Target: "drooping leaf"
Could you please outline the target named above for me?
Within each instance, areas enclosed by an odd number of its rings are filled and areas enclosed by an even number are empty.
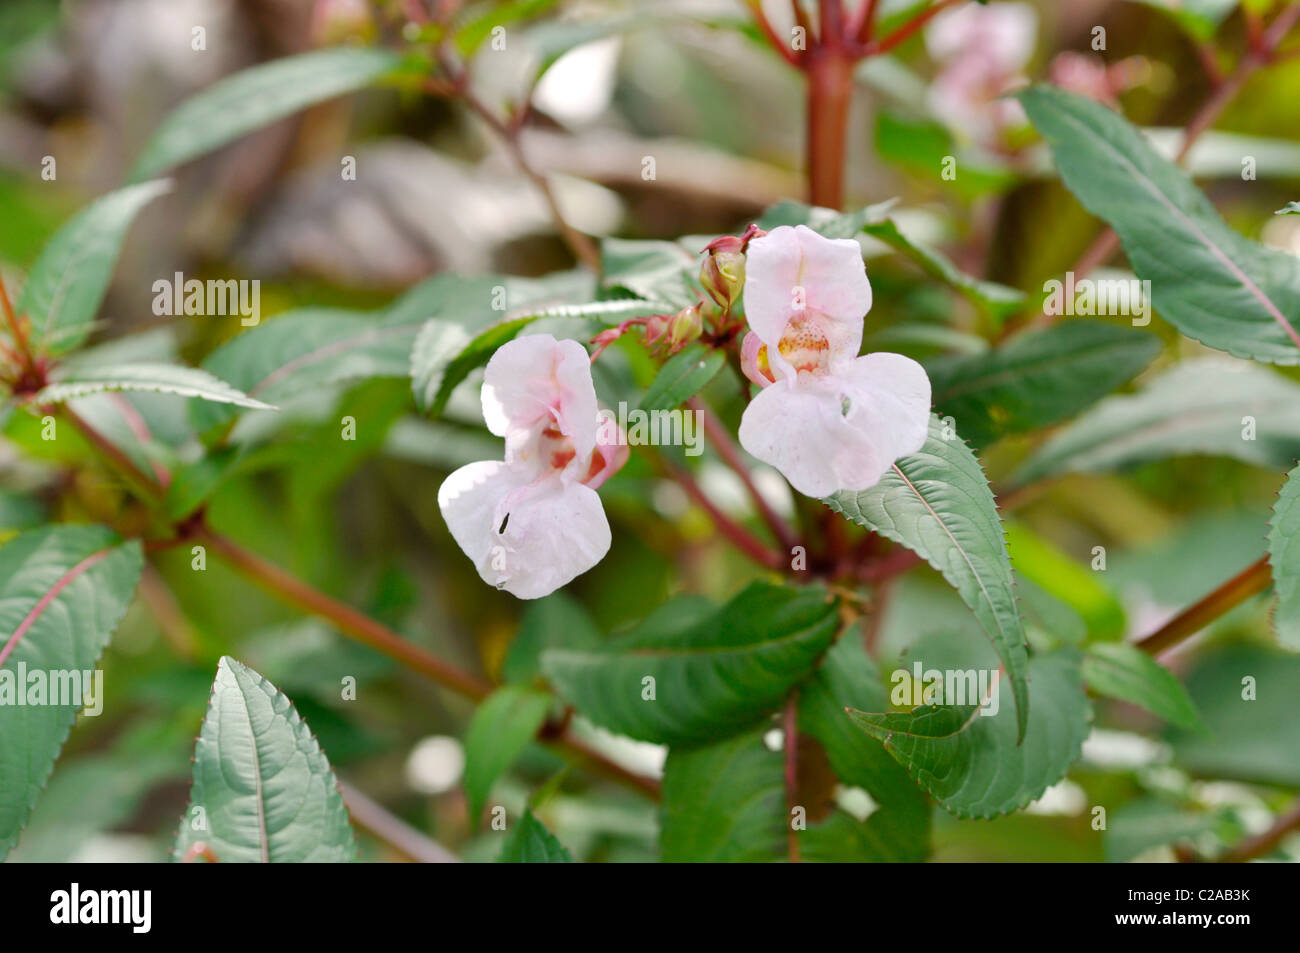
[[[1024,807],[1061,779],[1080,753],[1092,714],[1083,690],[1077,654],[1069,650],[1035,658],[1030,664],[1030,721],[1022,742],[1017,741],[1018,731],[1005,682],[1000,678],[998,712],[994,715],[981,715],[979,706],[923,706],[908,712],[867,713],[855,710],[849,712],[855,723],[870,736],[882,740],[887,750],[948,810],[957,816],[988,818]]]
[[[138,212],[147,204],[170,189],[170,182],[151,181],[117,190],[100,198],[76,215],[50,239],[29,274],[17,302],[17,311],[31,320],[33,344],[39,351],[58,354],[73,350],[83,342],[90,332],[117,262],[126,233]]]
[[[1019,732],[1023,735],[1028,717],[1029,694],[1026,684],[1027,657],[1023,627],[1016,606],[1012,570],[994,497],[976,457],[960,438],[948,432],[942,421],[932,417],[926,443],[918,453],[901,458],[876,486],[858,493],[840,492],[826,499],[827,505],[847,518],[912,550],[942,574],[976,616],[1007,671],[1012,685]]]
[[[1300,313],[1300,261],[1294,255],[1253,242],[1229,227],[1185,172],[1159,155],[1133,126],[1112,109],[1085,97],[1052,86],[1035,85],[1018,93],[1033,124],[1049,143],[1063,181],[1086,208],[1116,229],[1137,277],[1151,282],[1151,302],[1157,312],[1186,335],[1232,355],[1283,364],[1300,363],[1300,336],[1294,324]]]
[[[471,819],[478,819],[495,782],[508,768],[534,737],[546,718],[551,699],[546,693],[519,686],[505,686],[496,690],[477,709],[466,732],[464,783]]]
[[[1000,347],[981,354],[927,364],[937,413],[954,417],[959,434],[977,446],[984,446],[1001,437],[1035,430],[1070,418],[1135,377],[1160,351],[1160,341],[1153,335],[1091,320],[1065,320],[1048,328],[1019,334]]]
[[[497,862],[502,863],[570,863],[574,860],[568,851],[529,810],[514,824]]]
[[[1139,705],[1173,724],[1190,729],[1200,727],[1200,722],[1196,710],[1183,686],[1171,672],[1145,652],[1128,643],[1108,643],[1089,646],[1083,662],[1083,677],[1089,688],[1100,694]]]
[[[666,361],[642,399],[639,409],[651,413],[658,411],[667,411],[677,407],[701,391],[717,374],[726,363],[726,355],[723,350],[695,342]]]
[[[182,860],[193,845],[206,844],[219,862],[291,863],[296,862],[351,862],[357,854],[348,814],[333,771],[311,732],[288,698],[260,674],[229,657],[220,659],[207,712],[196,746],[190,803],[180,827],[174,856]]]
[[[716,611],[700,612],[694,603],[687,614],[671,603],[599,651],[549,650],[542,655],[543,671],[558,693],[599,726],[642,740],[670,744],[693,744],[718,739],[752,726],[779,705],[791,687],[809,675],[834,636],[838,623],[836,604],[822,592],[754,583]]]
[[[1017,313],[1023,308],[1025,297],[1020,291],[998,283],[974,278],[959,268],[947,256],[932,248],[912,241],[890,217],[881,222],[863,224],[862,232],[883,242],[915,263],[929,277],[946,283],[978,309],[1000,322]]]
[[[242,393],[206,371],[183,366],[151,363],[99,366],[60,378],[40,391],[33,399],[38,405],[55,404],[98,393],[127,391],[163,393],[256,409],[276,409],[270,405]]]
[[[1281,645],[1300,652],[1300,466],[1289,472],[1274,508],[1268,538],[1268,552],[1278,603],[1273,615],[1274,628]]]
[[[22,533],[0,547],[0,860],[13,846],[41,792],[79,711],[105,703],[93,681],[99,658],[130,603],[143,566],[139,543],[124,543],[104,527],[59,525]],[[46,685],[39,700],[33,694],[36,681]]]
[[[1186,360],[1154,380],[1137,394],[1111,396],[1067,426],[1040,447],[1012,477],[1017,486],[1070,472],[1105,472],[1172,456],[1198,454],[1226,456],[1264,467],[1289,467],[1300,454],[1300,386],[1265,367],[1218,357]]]
[[[132,180],[137,182],[211,151],[301,109],[365,87],[398,70],[403,57],[389,50],[341,46],[279,59],[228,76],[183,102],[163,120],[143,149],[132,170]]]
[[[929,851],[930,809],[924,793],[882,746],[855,726],[844,709],[887,710],[889,701],[873,661],[866,655],[860,639],[845,636],[827,654],[819,671],[800,688],[798,704],[798,731],[820,743],[836,776],[846,785],[866,790],[879,806],[862,822],[839,810],[800,836],[802,858],[809,860],[848,860],[886,862],[912,862],[924,860]]]
[[[755,730],[700,748],[671,748],[664,766],[660,837],[661,859],[666,862],[760,862],[782,859],[786,849],[786,802],[782,756],[765,748],[762,730]]]

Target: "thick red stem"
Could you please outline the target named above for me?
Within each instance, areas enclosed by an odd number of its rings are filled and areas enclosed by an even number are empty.
[[[837,209],[842,207],[849,110],[852,98],[854,61],[848,51],[837,45],[817,47],[809,53],[808,67],[807,150],[807,173],[809,184],[809,200],[814,205]]]

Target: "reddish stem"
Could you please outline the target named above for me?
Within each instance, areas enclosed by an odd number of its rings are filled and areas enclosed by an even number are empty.
[[[772,508],[757,488],[736,444],[732,440],[729,432],[715,414],[697,398],[690,398],[687,406],[700,414],[705,433],[724,463],[735,472],[745,487],[760,515],[784,550],[790,552],[798,543],[798,538],[794,531]]]
[[[776,32],[762,8],[761,0],[745,0],[746,5],[749,9],[757,25],[775,51],[788,63],[793,66],[800,67],[800,57],[792,47],[790,43],[782,39]]]
[[[1199,632],[1212,622],[1249,598],[1265,590],[1272,582],[1271,566],[1266,555],[1185,610],[1156,631],[1135,643],[1138,648],[1152,655],[1157,655],[1173,647],[1183,640]]]
[[[1300,800],[1297,800],[1286,812],[1279,816],[1272,826],[1259,834],[1244,840],[1219,858],[1219,862],[1243,862],[1267,855],[1280,844],[1289,834],[1300,829]]]
[[[843,201],[844,170],[847,151],[847,128],[852,97],[854,61],[850,53],[841,46],[819,45],[807,55],[807,141],[806,170],[809,186],[809,200],[814,205],[835,209],[841,208]]]
[[[341,632],[413,670],[475,701],[481,701],[495,689],[492,684],[443,660],[410,642],[391,629],[347,605],[320,592],[274,564],[245,549],[226,537],[209,529],[203,529],[196,537],[206,543],[247,578],[287,603],[328,620]],[[659,785],[655,780],[638,775],[607,759],[567,732],[553,740],[539,739],[563,748],[594,772],[639,790],[653,798],[659,798]]]
[[[854,36],[859,44],[867,44],[873,36],[874,31],[876,10],[879,0],[863,0],[858,9],[856,15],[849,28],[850,34]]]
[[[691,500],[707,512],[717,528],[728,540],[750,558],[765,568],[780,571],[788,564],[783,554],[769,548],[747,530],[728,516],[707,496],[688,472],[664,459],[662,468],[681,485]]]
[[[865,56],[882,54],[890,51],[914,35],[940,12],[966,0],[940,0],[942,1],[927,9],[911,20],[901,26],[892,33],[873,44],[868,44],[864,51]]]

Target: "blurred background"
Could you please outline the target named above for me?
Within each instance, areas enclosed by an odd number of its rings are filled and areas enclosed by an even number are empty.
[[[575,266],[538,193],[500,141],[459,103],[395,90],[376,90],[317,106],[180,170],[176,189],[139,218],[118,268],[97,341],[132,336],[133,351],[197,362],[240,329],[232,320],[154,317],[152,283],[181,270],[188,277],[259,278],[264,320],[306,304],[373,309],[441,270],[538,276]],[[226,483],[209,507],[214,527],[464,667],[495,676],[517,631],[586,625],[600,638],[684,589],[728,597],[754,572],[714,537],[708,519],[637,457],[603,492],[616,540],[608,558],[564,592],[532,605],[485,587],[447,534],[434,499],[442,478],[460,463],[497,456],[499,443],[478,431],[477,378],[469,379],[438,422],[416,414],[407,379],[328,386],[251,432],[279,450],[276,463]],[[12,860],[164,860],[190,788],[190,755],[219,655],[234,654],[288,692],[342,778],[466,860],[491,858],[500,842],[472,830],[459,786],[469,705],[261,594],[213,559],[197,574],[186,551],[159,555],[105,660],[108,701],[102,717],[81,720]],[[569,223],[595,237],[666,238],[736,232],[777,200],[803,197],[803,78],[765,48],[738,1],[552,4],[545,18],[510,25],[504,54],[480,58],[471,71],[478,98],[494,105],[519,96],[566,32],[601,21],[619,25],[557,58],[538,83],[521,148],[552,183]],[[19,277],[55,229],[89,199],[118,185],[139,148],[170,108],[217,79],[251,65],[335,42],[400,42],[401,4],[263,0],[5,0],[0,5],[0,264]],[[1223,619],[1192,650],[1173,657],[1207,721],[1222,711],[1212,736],[1172,733],[1137,708],[1101,702],[1083,763],[1027,812],[990,822],[962,822],[936,811],[935,859],[1167,860],[1176,837],[1211,848],[1259,828],[1286,790],[1300,788],[1300,660],[1272,649],[1267,600],[1258,597]],[[1044,280],[1068,269],[1097,234],[1097,225],[1055,181],[1045,151],[1029,137],[992,148],[935,118],[927,88],[937,69],[920,38],[860,68],[851,126],[846,208],[897,198],[908,234],[943,249],[968,271],[1039,294]],[[1076,476],[1057,483],[1019,510],[1017,527],[1071,569],[1087,566],[1098,544],[1110,555],[1105,574],[1084,574],[1087,597],[1128,634],[1144,633],[1260,556],[1281,471],[1240,460],[1194,457],[1143,465],[1121,476]],[[1203,29],[1151,1],[1036,2],[1036,42],[1024,74],[1112,97],[1169,152],[1209,91]],[[1271,215],[1300,191],[1300,58],[1252,79],[1188,162],[1222,214],[1243,233],[1300,254],[1300,218]],[[0,441],[0,532],[10,534],[49,517],[87,520],[126,506],[108,475],[43,449],[32,420],[13,414]],[[867,343],[925,359],[979,349],[991,332],[966,305],[884,251],[867,263],[876,294]],[[654,805],[573,771],[539,812],[579,860],[642,860],[656,857]],[[940,579],[918,570],[895,587],[877,639],[886,669],[923,639],[980,639],[970,614]],[[513,814],[563,763],[534,746],[496,792]],[[132,394],[177,448],[194,438],[181,400]],[[1226,706],[1240,686],[1219,674],[1224,652],[1268,682],[1255,706]],[[663,752],[589,731],[593,743],[638,770],[656,771]],[[744,519],[747,499],[724,468],[703,462],[700,483]],[[1030,446],[1018,437],[993,446],[983,459],[995,487]],[[1245,20],[1225,4],[1213,37],[1225,51],[1243,48]],[[1200,351],[1155,321],[1168,346],[1149,375]],[[1088,805],[1121,805],[1104,837],[1090,830]],[[630,383],[644,385],[654,371],[643,355],[619,356]],[[401,859],[388,845],[363,836],[363,859]],[[339,700],[339,670],[358,678],[358,701]],[[357,441],[340,443],[337,420],[346,413],[359,421]],[[724,418],[739,414],[739,394],[711,393]],[[957,154],[962,174],[945,182],[939,160]],[[339,177],[343,157],[356,158],[356,182]],[[788,24],[788,4],[768,3],[774,22]],[[1244,154],[1256,157],[1256,178],[1241,177]],[[206,28],[206,49],[191,48],[194,26]],[[1105,28],[1106,52],[1091,49],[1097,25]]]

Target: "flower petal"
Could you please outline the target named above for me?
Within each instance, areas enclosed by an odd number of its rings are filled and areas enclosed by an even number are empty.
[[[752,331],[747,333],[742,341],[740,352],[740,363],[742,371],[745,377],[763,389],[774,382],[767,365],[766,344]]]
[[[777,349],[789,322],[798,315],[812,320],[826,337],[834,355],[856,357],[861,344],[863,320],[873,301],[859,244],[851,239],[828,239],[801,224],[795,227],[781,226],[749,242],[744,295],[745,316],[752,330],[768,348],[769,362],[786,376],[792,376],[792,371]]]
[[[571,441],[578,457],[588,459],[595,445],[598,406],[587,353],[582,344],[572,340],[558,341],[548,333],[519,337],[501,346],[488,362],[482,393],[484,417],[490,432],[507,439],[507,458],[521,444],[531,440],[540,428],[555,424]]]
[[[1022,69],[1032,56],[1037,34],[1037,10],[1027,3],[1016,2],[991,5],[965,5],[945,11],[934,18],[925,31],[925,43],[931,58],[941,61],[949,61],[959,58],[982,60],[988,69],[1010,74]]]
[[[798,491],[812,497],[824,497],[838,490],[861,491],[875,484],[898,458],[921,449],[927,433],[930,405],[930,385],[922,366],[901,355],[882,353],[856,359],[844,375],[783,381],[760,392],[744,411],[739,432],[740,443],[750,454],[778,469]]]
[[[587,486],[562,481],[557,474],[532,483],[521,484],[522,473],[498,462],[479,462],[462,467],[449,476],[438,492],[439,506],[454,538],[473,562],[484,581],[521,599],[539,598],[553,592],[599,562],[610,548],[611,534],[598,494]]]
[[[514,492],[527,485],[529,476],[498,461],[480,461],[461,467],[448,476],[438,490],[438,506],[454,539],[488,582],[495,585],[494,580],[488,578],[483,569],[495,544],[494,531],[500,525],[496,518],[497,506]]]

